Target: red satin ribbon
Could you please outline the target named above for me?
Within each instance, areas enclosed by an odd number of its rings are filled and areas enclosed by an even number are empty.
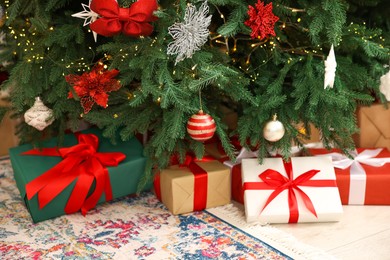
[[[101,35],[109,37],[113,36],[122,32],[126,35],[136,37],[141,35],[146,36],[150,35],[153,31],[153,26],[148,23],[155,21],[158,17],[153,16],[153,12],[158,8],[156,0],[139,0],[131,5],[129,8],[120,8],[118,4],[115,0],[93,0],[90,5],[90,9],[102,16],[92,23],[90,25],[91,30]]]
[[[208,179],[208,175],[206,171],[198,165],[197,166],[196,162],[202,162],[215,161],[215,158],[211,156],[205,156],[201,159],[197,159],[193,156],[189,155],[186,155],[185,160],[181,165],[177,156],[173,156],[171,159],[171,165],[179,164],[179,168],[180,167],[186,167],[190,169],[194,176],[194,192],[193,211],[199,211],[205,209],[207,205],[207,197]],[[160,178],[160,174],[157,174],[154,180],[154,186],[156,195],[159,200],[162,201],[161,196]]]
[[[274,170],[268,169],[259,175],[259,178],[264,182],[245,182],[243,186],[244,191],[247,190],[258,190],[267,189],[274,190],[268,198],[261,212],[267,207],[269,203],[279,195],[283,190],[288,189],[288,201],[290,214],[289,223],[297,223],[299,218],[299,213],[298,204],[296,196],[296,191],[300,195],[306,207],[313,215],[317,216],[313,203],[307,194],[297,186],[326,187],[336,187],[336,180],[309,180],[319,172],[319,170],[311,170],[302,174],[295,179],[293,179],[292,162],[284,162],[284,166],[288,177],[286,177]]]
[[[205,156],[201,159],[197,159],[196,157],[190,155],[186,155],[184,163],[179,165],[182,167],[188,167],[194,176],[194,192],[193,211],[199,211],[205,209],[207,205],[207,198],[208,180],[208,176],[207,171],[200,167],[196,162],[204,162],[213,161],[216,159],[211,156]]]
[[[107,166],[115,167],[126,158],[125,154],[118,152],[103,153],[97,152],[98,146],[98,136],[91,134],[76,134],[79,143],[74,146],[60,149],[54,148],[35,149],[27,151],[22,155],[60,156],[64,159],[52,168],[30,182],[26,186],[26,193],[29,200],[38,193],[39,208],[42,209],[68,186],[77,179],[76,183],[69,198],[65,208],[65,213],[68,214],[76,212],[80,210],[84,216],[89,210],[95,206],[104,192],[107,201],[112,199],[112,191]],[[88,193],[95,180],[95,188],[92,194],[88,197]]]
[[[162,201],[161,192],[161,179],[160,172],[159,172],[155,175],[153,183],[154,189],[154,191],[158,200],[161,201]]]

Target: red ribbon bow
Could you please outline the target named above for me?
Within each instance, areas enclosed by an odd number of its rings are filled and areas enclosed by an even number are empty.
[[[115,0],[93,0],[90,5],[90,9],[102,16],[92,23],[90,25],[91,30],[103,36],[110,37],[120,33],[121,31],[126,35],[135,37],[143,35],[143,36],[147,36],[151,34],[153,30],[153,26],[148,23],[155,21],[158,17],[153,16],[153,12],[158,8],[156,0],[140,0],[131,5],[129,8],[120,8],[118,4]]]
[[[301,197],[306,207],[313,215],[317,216],[313,203],[307,194],[297,186],[326,187],[336,187],[336,183],[335,180],[309,180],[319,172],[319,170],[311,170],[302,174],[295,179],[293,179],[292,162],[283,162],[288,177],[286,177],[274,170],[268,169],[260,174],[259,177],[263,182],[245,182],[243,188],[245,190],[273,189],[274,190],[268,198],[261,212],[269,205],[271,201],[277,197],[283,190],[288,189],[288,201],[290,214],[289,223],[298,223],[299,213],[298,204],[296,196],[296,191]]]
[[[103,193],[104,192],[107,201],[112,199],[112,191],[108,171],[106,166],[116,166],[125,159],[126,155],[118,152],[101,153],[97,152],[98,146],[98,136],[91,134],[76,134],[79,144],[74,146],[60,149],[55,148],[33,149],[22,154],[27,155],[60,156],[64,159],[52,168],[30,182],[26,186],[26,193],[29,200],[38,193],[39,208],[42,209],[76,179],[77,181],[68,201],[65,208],[65,213],[68,214],[76,212],[80,210],[84,216],[89,210],[95,206]],[[92,194],[88,197],[88,193],[95,180],[95,188]]]

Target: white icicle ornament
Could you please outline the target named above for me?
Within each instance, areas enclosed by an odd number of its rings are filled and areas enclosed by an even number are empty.
[[[46,106],[44,104],[41,100],[40,97],[36,97],[34,105],[29,109],[25,112],[24,117],[26,123],[40,131],[41,131],[51,124],[53,123],[54,119],[52,110]]]
[[[381,76],[380,81],[380,92],[386,97],[387,101],[390,101],[390,71],[385,74],[386,75]]]
[[[335,75],[337,64],[335,57],[334,49],[333,45],[332,45],[327,58],[324,63],[325,63],[325,70],[324,85],[324,89],[328,88],[333,88],[335,79]]]

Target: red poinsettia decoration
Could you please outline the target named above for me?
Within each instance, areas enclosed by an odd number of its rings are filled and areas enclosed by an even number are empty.
[[[259,0],[256,5],[255,3],[255,7],[249,6],[248,14],[249,18],[244,24],[248,26],[252,29],[251,38],[259,38],[260,40],[265,38],[269,35],[276,36],[274,29],[274,25],[279,19],[279,17],[275,16],[272,11],[273,7],[272,2],[266,5]]]
[[[114,91],[118,90],[121,86],[119,80],[113,78],[118,75],[119,71],[115,69],[111,70],[104,70],[104,63],[98,62],[93,68],[90,72],[86,72],[81,75],[74,75],[72,74],[65,76],[66,81],[73,87],[74,91],[80,99],[80,102],[84,110],[84,113],[87,114],[95,103],[100,106],[106,108],[108,101],[108,92]],[[69,98],[73,98],[73,93],[74,92],[70,91],[68,97]]]

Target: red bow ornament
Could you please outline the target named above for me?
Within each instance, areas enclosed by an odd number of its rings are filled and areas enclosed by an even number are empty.
[[[128,8],[121,8],[115,0],[93,0],[90,5],[90,9],[100,15],[98,19],[90,24],[91,30],[103,36],[110,37],[118,34],[122,32],[126,35],[134,37],[150,35],[153,31],[153,26],[149,23],[158,19],[152,14],[158,7],[156,0],[139,0],[133,4]]]
[[[97,152],[98,146],[98,136],[91,134],[77,134],[78,144],[70,147],[58,149],[56,148],[44,148],[41,150],[35,149],[22,153],[25,155],[62,156],[63,160],[52,168],[30,182],[26,186],[26,193],[29,200],[38,193],[39,208],[43,208],[76,179],[76,183],[65,208],[65,213],[68,214],[76,212],[80,210],[84,216],[92,207],[93,209],[104,192],[107,201],[112,200],[112,191],[107,166],[115,167],[126,158],[125,154],[118,152],[113,152],[103,153]],[[95,181],[95,188],[90,196],[88,196],[90,189]]]

